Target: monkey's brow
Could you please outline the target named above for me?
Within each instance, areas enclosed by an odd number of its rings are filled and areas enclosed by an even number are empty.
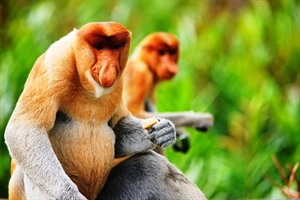
[[[112,35],[96,34],[94,36],[94,40],[96,40],[100,42],[105,44],[106,43],[113,43],[111,42],[118,43],[125,43],[128,39],[129,35],[128,32],[123,32],[121,33],[114,34]]]
[[[175,51],[177,50],[177,46],[173,45],[169,45],[165,43],[160,43],[162,44],[150,45],[145,45],[144,48],[147,48],[151,50],[175,50]]]

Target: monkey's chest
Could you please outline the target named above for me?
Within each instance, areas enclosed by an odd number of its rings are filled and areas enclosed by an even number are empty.
[[[54,150],[65,171],[69,176],[77,185],[79,189],[84,195],[89,194],[96,195],[103,186],[112,166],[114,155],[114,149],[115,135],[111,128],[105,123],[88,123],[72,120],[67,120],[63,123],[56,123],[54,128],[50,131],[50,140]]]

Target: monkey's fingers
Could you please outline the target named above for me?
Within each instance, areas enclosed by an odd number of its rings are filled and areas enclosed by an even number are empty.
[[[165,135],[165,136],[158,138],[156,142],[157,142],[157,146],[158,144],[159,146],[165,148],[163,147],[167,147],[170,146],[174,144],[176,140],[174,140],[174,138],[169,135]]]
[[[152,128],[151,127],[151,132],[149,133],[150,139],[153,143],[159,146],[164,147],[168,146],[175,143],[176,141],[176,135],[174,127],[171,125],[167,125],[169,126],[166,126],[161,129],[156,130]]]
[[[158,123],[154,124],[151,128],[151,129],[148,130],[153,131],[154,131],[162,129],[169,126],[174,128],[174,132],[175,131],[175,127],[174,125],[171,121],[164,118],[157,118]]]
[[[164,127],[160,129],[156,129],[152,127],[149,131],[149,135],[151,140],[153,140],[157,139],[166,135],[170,135],[175,138],[176,138],[176,135],[174,127],[170,126],[164,126]]]

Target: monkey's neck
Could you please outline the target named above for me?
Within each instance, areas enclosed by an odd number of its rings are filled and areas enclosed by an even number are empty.
[[[91,95],[86,92],[76,92],[69,94],[69,96],[61,99],[60,110],[67,114],[67,115],[72,116],[82,121],[99,122],[108,121],[112,116],[118,108],[122,101],[121,94],[122,88],[120,85],[116,85],[115,89],[111,92],[102,96],[97,98]],[[71,91],[73,90],[68,90]]]

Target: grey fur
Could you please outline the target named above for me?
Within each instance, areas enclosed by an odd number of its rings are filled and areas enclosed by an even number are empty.
[[[131,157],[123,161],[113,168],[108,178],[104,187],[96,200],[169,200],[205,200],[205,197],[201,190],[183,175],[183,173],[174,166],[164,157],[153,151],[149,151],[141,153],[135,154]],[[141,147],[146,145],[132,147],[132,143],[127,143],[128,140],[137,139],[134,137],[129,137],[130,133],[137,136],[146,134],[137,127],[141,126],[139,120],[132,117],[127,117],[122,119],[121,119],[114,129],[116,136],[115,151],[116,149],[116,157],[120,157],[141,151]],[[166,126],[165,124],[170,122],[164,119],[160,119],[159,123],[152,127],[149,131],[151,140],[161,145],[166,144],[170,144],[174,142],[173,136],[167,132],[173,131],[170,126]],[[135,151],[131,153],[130,148]],[[143,139],[140,143],[144,143]]]
[[[132,116],[128,116],[121,119],[113,129],[116,135],[115,156],[116,158],[137,153],[142,152],[149,149],[153,149],[155,146],[155,144],[162,147],[168,146],[172,144],[176,141],[176,136],[174,133],[175,126],[168,120],[164,119],[157,119],[160,121],[152,127],[148,132],[144,130],[141,124],[141,120]]]
[[[71,199],[86,199],[79,191],[77,187],[67,175],[64,171],[60,162],[57,158],[52,148],[53,145],[55,149],[62,144],[50,143],[50,141],[54,141],[65,139],[68,133],[67,138],[73,137],[71,133],[78,132],[77,134],[81,134],[78,128],[80,123],[60,111],[57,113],[54,128],[50,131],[50,140],[47,134],[42,128],[23,121],[17,125],[8,124],[5,135],[6,142],[12,156],[18,164],[18,166],[11,181],[22,182],[24,188],[20,187],[20,191],[26,194],[27,199]],[[159,123],[148,133],[143,128],[140,120],[131,116],[128,116],[121,119],[114,128],[117,140],[115,147],[117,156],[123,156],[140,152],[144,152],[154,148],[155,144],[150,141],[151,138],[156,141],[157,145],[171,144],[175,142],[176,138],[174,130],[174,126],[169,120],[160,119]],[[30,133],[25,132],[22,130],[30,130]],[[105,154],[105,152],[96,152],[99,154]]]
[[[150,100],[147,100],[145,104],[146,113],[147,117],[156,117],[168,119],[173,122],[176,127],[192,127],[200,130],[204,130],[207,129],[212,126],[213,122],[213,117],[211,114],[205,113],[196,113],[192,111],[188,112],[170,112],[160,113],[156,112],[156,108],[155,107]]]
[[[24,181],[24,189],[26,194],[35,194],[28,192],[34,190],[41,195],[35,195],[36,198],[59,199],[87,199],[82,195],[80,194],[77,187],[66,174],[63,169],[53,150],[47,134],[42,127],[35,126],[31,123],[27,123],[25,120],[19,123],[8,124],[5,133],[5,139],[10,153],[17,164],[22,167],[16,169],[16,173],[13,174],[15,178],[10,181],[22,182]],[[30,130],[30,132],[24,132],[24,130]],[[28,199],[33,197],[31,196],[27,196]],[[23,176],[25,180],[20,180]]]
[[[203,193],[175,167],[164,157],[151,150],[150,152],[141,153],[137,154],[122,162],[114,168],[113,168],[103,189],[97,199],[100,200],[144,200],[186,200],[201,200],[206,199]]]

